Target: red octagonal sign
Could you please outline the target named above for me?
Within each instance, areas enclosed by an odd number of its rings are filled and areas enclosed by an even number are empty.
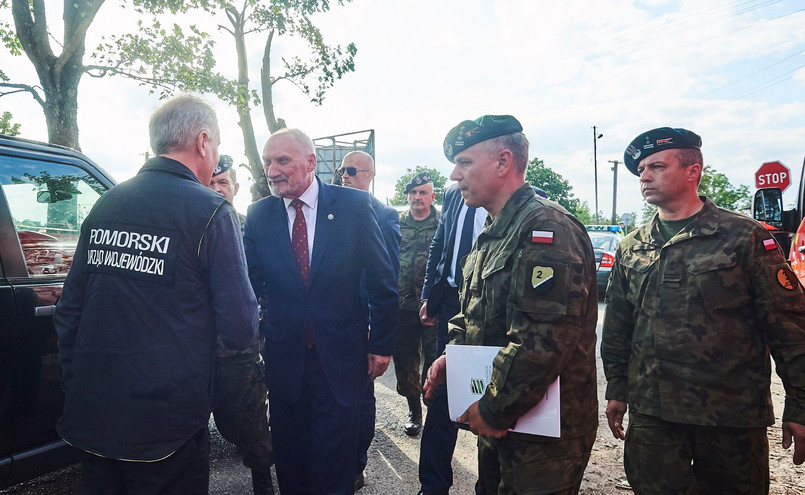
[[[756,188],[778,188],[783,192],[789,187],[791,182],[790,177],[790,170],[778,160],[773,162],[767,162],[762,164],[755,174],[756,184]]]

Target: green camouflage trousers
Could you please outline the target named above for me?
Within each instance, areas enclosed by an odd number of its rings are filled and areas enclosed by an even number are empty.
[[[573,495],[578,493],[596,436],[594,432],[585,436],[564,440],[537,442],[527,439],[530,435],[510,433],[501,439],[478,436],[479,479],[476,485],[476,495]]]
[[[273,447],[266,414],[266,399],[267,395],[264,379],[264,363],[259,353],[249,353],[216,358],[216,370],[213,394],[213,414],[216,426],[223,438],[237,446],[243,458],[243,464],[251,469],[266,470],[274,463]]]
[[[420,323],[418,312],[400,310],[397,333],[393,357],[397,384],[397,392],[404,397],[417,398],[422,392],[422,386],[426,378],[428,369],[436,357],[436,344],[437,326],[425,326]]]
[[[637,494],[677,495],[712,494],[748,495],[769,494],[769,451],[766,427],[738,428],[704,426],[667,422],[655,417],[630,412],[624,448],[624,462],[627,479]]]

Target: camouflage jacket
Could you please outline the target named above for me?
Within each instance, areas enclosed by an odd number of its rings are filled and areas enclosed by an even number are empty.
[[[404,212],[400,213],[400,230],[401,234],[400,251],[400,269],[398,282],[399,288],[399,302],[401,310],[412,311],[419,311],[419,303],[423,285],[430,244],[437,228],[440,215],[439,211],[431,205],[429,217],[420,221],[414,219],[409,210]]]
[[[596,356],[597,285],[593,249],[583,226],[560,205],[537,196],[527,182],[513,194],[502,210],[494,219],[488,218],[485,227],[464,262],[464,273],[459,296],[461,312],[449,322],[451,344],[503,346],[493,362],[492,380],[479,402],[480,414],[490,426],[501,429],[514,426],[518,418],[538,403],[549,385],[560,375],[561,438],[569,439],[595,432],[597,427]],[[545,441],[546,437],[521,435],[524,440]]]
[[[606,398],[627,402],[631,410],[672,422],[733,427],[759,427],[774,424],[770,391],[770,350],[787,393],[783,420],[805,424],[805,299],[803,289],[767,230],[753,220],[718,207],[704,197],[704,208],[691,222],[665,244],[659,241],[658,217],[628,235],[619,245],[609,284],[601,350],[607,381]]]
[[[227,347],[219,335],[216,339],[216,358],[225,358],[235,356],[241,356],[247,354],[258,354],[260,349],[260,331],[255,336],[250,344],[246,349],[240,351]],[[241,233],[243,233],[243,229],[245,224],[246,216],[238,212],[237,214],[239,219],[241,229]]]

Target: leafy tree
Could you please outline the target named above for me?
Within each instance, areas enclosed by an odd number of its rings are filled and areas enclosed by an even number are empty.
[[[751,198],[752,197],[748,186],[744,185],[736,186],[732,185],[726,175],[717,171],[713,166],[706,166],[703,171],[701,180],[698,190],[699,194],[706,196],[710,199],[718,206],[730,210],[739,212],[749,210]],[[643,223],[650,221],[654,214],[658,210],[656,206],[644,202],[642,210],[642,219]]]
[[[13,136],[19,135],[20,124],[11,122],[12,116],[11,112],[2,112],[2,116],[0,116],[0,134],[4,134],[8,135]]]
[[[572,214],[578,218],[584,223],[592,223],[589,217],[595,218],[590,213],[589,205],[579,199],[574,197],[570,183],[559,174],[546,166],[542,160],[538,158],[534,158],[529,164],[526,171],[526,180],[533,186],[539,187],[545,191],[550,199],[558,203],[564,207]]]
[[[703,172],[702,179],[699,186],[699,194],[704,195],[711,199],[715,204],[723,208],[735,211],[745,211],[750,209],[751,194],[748,186],[744,185],[736,186],[732,185],[726,175],[717,171],[711,166],[706,166]]]
[[[397,181],[395,185],[395,194],[391,201],[392,205],[407,205],[407,195],[403,192],[405,187],[414,176],[426,171],[430,173],[436,195],[435,204],[442,204],[444,188],[447,180],[439,171],[434,168],[417,165],[414,169],[407,168],[405,173]]]
[[[91,57],[106,62],[95,65],[84,65],[86,35],[105,0],[63,0],[63,38],[59,42],[51,31],[45,5],[53,6],[56,2],[41,0],[0,0],[0,11],[7,9],[10,4],[14,25],[0,20],[0,42],[12,55],[19,56],[24,52],[35,68],[38,78],[38,83],[12,83],[9,77],[0,71],[0,97],[21,92],[28,92],[42,108],[46,119],[49,142],[80,149],[77,117],[78,101],[78,86],[83,76],[102,77],[109,74],[121,74],[147,84],[160,85],[165,84],[153,74],[132,70],[126,59],[115,60],[101,55],[106,45],[98,48]],[[180,32],[164,32],[166,42],[160,46],[161,54],[155,66],[180,67],[182,71],[193,72],[210,71],[214,64],[210,51],[211,42],[196,31],[189,37]],[[161,4],[175,13],[184,9],[182,0],[163,0]],[[136,6],[147,3],[143,0],[130,0]],[[55,52],[50,41],[55,41],[61,51]],[[198,49],[209,56],[198,57]]]
[[[595,223],[595,216],[590,207],[587,201],[581,201],[578,206],[575,212],[573,212],[574,216],[582,223],[586,225],[591,225]]]
[[[273,133],[286,126],[285,120],[276,116],[273,97],[274,85],[283,81],[291,83],[309,97],[312,103],[321,104],[328,89],[346,73],[354,70],[355,45],[351,43],[345,48],[326,44],[319,29],[309,19],[314,14],[329,11],[331,0],[188,0],[182,3],[184,7],[191,7],[226,20],[218,25],[218,29],[232,36],[238,68],[235,80],[210,70],[186,71],[179,65],[163,68],[154,62],[159,60],[164,45],[161,41],[162,32],[145,31],[119,39],[110,48],[113,58],[127,58],[140,72],[159,66],[163,81],[170,81],[178,87],[214,94],[234,107],[238,114],[249,168],[255,181],[255,187],[252,192],[253,198],[258,199],[269,194],[263,171],[251,116],[251,108],[261,104],[268,129]],[[282,60],[282,69],[272,71],[271,53],[275,39],[283,36],[299,38],[306,43],[311,56],[306,60],[298,56]],[[265,38],[261,68],[260,92],[250,88],[246,43],[247,34],[263,34]],[[164,10],[163,0],[140,0],[144,11],[157,13]],[[192,26],[195,36],[209,37]],[[181,32],[181,28],[174,25],[173,32]],[[339,5],[343,5],[345,0],[337,0]]]

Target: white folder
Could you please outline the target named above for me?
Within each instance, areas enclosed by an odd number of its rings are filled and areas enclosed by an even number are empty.
[[[446,372],[449,412],[451,418],[454,422],[467,410],[470,405],[480,399],[491,380],[494,359],[501,347],[462,345],[446,345]],[[560,414],[560,394],[559,377],[558,377],[548,388],[545,395],[536,406],[518,419],[514,427],[509,431],[560,438],[561,421]]]

